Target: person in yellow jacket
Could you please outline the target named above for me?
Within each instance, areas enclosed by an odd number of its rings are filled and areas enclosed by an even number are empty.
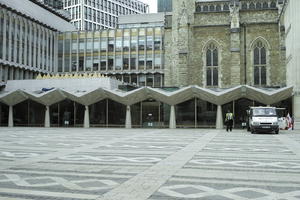
[[[231,111],[229,109],[228,112],[227,112],[225,117],[226,129],[227,133],[229,130],[232,131],[233,121],[233,113],[229,112]]]

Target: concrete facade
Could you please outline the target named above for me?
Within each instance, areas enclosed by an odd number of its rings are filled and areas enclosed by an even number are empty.
[[[285,7],[283,11],[283,21],[285,29],[285,35],[286,57],[286,67],[287,85],[294,86],[293,112],[295,120],[295,128],[300,129],[300,54],[299,56],[300,48],[300,41],[299,37],[300,29],[300,25],[298,21],[300,17],[300,13],[297,11],[300,6],[300,2],[296,0],[290,0],[286,2]]]

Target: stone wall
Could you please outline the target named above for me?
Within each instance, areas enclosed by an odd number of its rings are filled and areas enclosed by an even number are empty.
[[[258,39],[263,42],[267,49],[267,86],[284,86],[286,82],[285,75],[285,65],[281,58],[283,58],[284,51],[281,50],[281,45],[280,30],[278,21],[279,13],[278,9],[240,10],[238,1],[232,3],[227,11],[201,12],[195,12],[195,1],[190,1],[184,5],[182,0],[175,0],[173,5],[172,26],[167,28],[165,34],[165,86],[174,86],[198,85],[206,88],[206,70],[205,66],[206,58],[206,48],[208,44],[213,43],[217,46],[218,50],[219,66],[219,85],[216,87],[225,88],[243,84],[253,85],[254,76],[253,67],[253,46]]]

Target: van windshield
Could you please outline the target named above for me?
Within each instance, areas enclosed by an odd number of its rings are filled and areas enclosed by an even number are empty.
[[[274,108],[255,108],[257,109],[253,109],[253,116],[277,116],[276,111]]]

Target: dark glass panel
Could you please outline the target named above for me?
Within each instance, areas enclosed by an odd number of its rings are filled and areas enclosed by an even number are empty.
[[[266,85],[266,67],[264,66],[262,67],[261,68],[261,85]]]
[[[207,86],[211,86],[212,84],[212,74],[211,69],[207,69],[206,77],[207,79]]]
[[[211,60],[213,60],[211,58],[212,54],[210,49],[207,49],[206,56],[206,66],[212,66]]]
[[[218,66],[218,51],[219,50],[215,49],[213,51],[213,66]]]
[[[197,100],[197,127],[202,127],[200,128],[209,127],[215,127],[216,123],[216,114],[217,106],[208,102],[198,99]]]
[[[261,63],[259,64],[266,64],[266,50],[263,46],[263,48],[261,48]]]
[[[125,127],[126,107],[125,105],[124,105],[109,99],[108,100],[108,126],[111,127]]]
[[[185,102],[176,105],[176,119],[177,127],[195,127],[195,99],[192,99]]]
[[[259,78],[260,80],[259,73],[259,67],[254,67],[254,83],[255,85],[259,85],[260,83]]]
[[[214,68],[213,71],[213,84],[214,86],[218,86],[218,69]]]
[[[107,100],[105,99],[89,106],[90,124],[93,127],[106,127],[107,125]]]
[[[260,64],[259,60],[259,56],[260,50],[257,46],[254,50],[254,65],[259,65]]]

